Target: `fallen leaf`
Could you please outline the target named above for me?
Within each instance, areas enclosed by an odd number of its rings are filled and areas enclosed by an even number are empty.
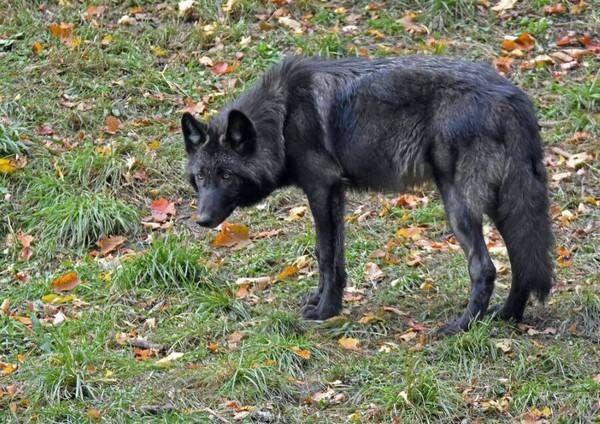
[[[68,24],[63,22],[59,24],[57,23],[52,23],[48,25],[48,29],[53,36],[62,40],[68,39],[71,36],[74,26],[73,24]]]
[[[51,282],[50,287],[51,288],[57,291],[69,291],[81,283],[76,272],[72,271],[60,276]]]
[[[275,229],[273,230],[262,231],[260,232],[252,235],[249,237],[253,240],[257,240],[267,238],[275,237],[283,233],[283,229]]]
[[[514,59],[510,57],[506,56],[502,56],[495,59],[494,64],[496,70],[505,74],[509,74],[511,71],[512,66]]]
[[[553,5],[547,5],[543,7],[543,12],[546,14],[559,14],[566,13],[566,9],[564,5],[560,3],[557,3]]]
[[[38,56],[43,51],[43,47],[41,43],[37,41],[33,43],[32,48],[32,53],[36,56]]]
[[[311,353],[310,351],[301,349],[299,346],[293,346],[291,349],[295,354],[307,360],[310,359],[311,355]]]
[[[136,360],[144,361],[149,359],[155,355],[154,351],[151,349],[146,349],[135,347],[133,348],[134,354],[134,356]]]
[[[342,337],[338,340],[338,344],[343,348],[349,350],[360,350],[359,348],[360,340],[359,340],[355,338]]]
[[[278,18],[278,22],[286,26],[291,29],[297,34],[301,34],[302,32],[302,27],[301,23],[287,16],[283,16],[283,17]]]
[[[110,134],[116,134],[116,133],[119,129],[121,122],[115,117],[111,115],[106,118],[105,121],[106,128],[106,132]]]
[[[512,349],[512,340],[510,339],[502,339],[495,344],[503,353],[507,353],[511,351]]]
[[[211,71],[214,75],[218,75],[218,76],[226,74],[232,72],[234,69],[230,67],[231,66],[224,62],[218,62],[211,67]]]
[[[5,298],[2,303],[0,307],[0,313],[2,313],[4,315],[9,315],[9,312],[10,302],[9,298]]]
[[[58,311],[54,317],[52,323],[52,325],[57,326],[61,325],[66,319],[66,317],[62,311]]]
[[[502,11],[511,9],[514,7],[518,0],[500,0],[498,4],[492,7],[491,10],[498,11]]]
[[[519,49],[526,50],[530,50],[534,47],[535,43],[535,39],[527,32],[523,32],[517,37],[511,37],[507,36],[503,41],[501,46],[503,50],[510,51]]]
[[[123,237],[119,236],[103,236],[96,244],[100,249],[101,256],[105,256],[115,250],[127,240]]]
[[[421,34],[430,33],[427,27],[421,24],[415,23],[414,20],[418,15],[412,12],[407,12],[402,18],[397,21],[409,34]]]
[[[238,344],[242,339],[246,337],[246,333],[245,333],[241,331],[236,331],[227,336],[227,340],[229,349],[232,350],[236,348]]]
[[[226,222],[220,225],[220,231],[212,242],[212,247],[241,247],[249,243],[249,228],[242,224],[226,223]]]
[[[290,265],[292,266],[287,266],[275,277],[275,281],[280,281],[292,276],[298,273],[300,269],[296,266],[294,265]]]
[[[171,352],[170,354],[156,361],[155,364],[159,366],[166,366],[170,364],[171,362],[176,360],[180,358],[184,355],[184,353],[178,352]]]
[[[155,200],[151,203],[149,207],[152,215],[152,220],[158,223],[162,223],[166,221],[171,217],[173,217],[176,215],[176,211],[174,203],[164,198],[160,198]]]
[[[305,216],[306,213],[308,209],[306,206],[299,206],[290,209],[289,214],[286,220],[289,221],[293,221],[298,220]]]
[[[39,135],[50,136],[54,134],[54,131],[52,125],[48,123],[44,123],[36,128],[36,133]]]
[[[19,258],[24,261],[29,260],[32,254],[30,246],[34,236],[26,235],[22,233],[18,233],[16,237],[20,244],[21,244],[22,248],[19,254]]]
[[[96,6],[92,5],[87,8],[83,14],[85,18],[89,19],[95,16],[99,16],[103,14],[106,8],[105,6]]]
[[[374,282],[382,280],[384,278],[384,274],[382,270],[380,269],[378,265],[372,262],[369,262],[365,264],[364,269],[364,275],[366,280],[370,282]]]
[[[91,419],[97,421],[99,421],[101,418],[101,414],[99,410],[95,408],[88,408],[86,412],[86,416]]]

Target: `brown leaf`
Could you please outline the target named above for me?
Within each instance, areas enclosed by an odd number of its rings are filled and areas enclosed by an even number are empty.
[[[564,5],[560,3],[557,3],[553,5],[548,5],[543,7],[543,12],[546,14],[561,14],[566,13],[566,9]]]
[[[95,6],[93,5],[88,7],[84,13],[84,17],[88,19],[93,17],[95,16],[99,16],[103,14],[106,8],[105,6]]]
[[[596,54],[600,53],[600,45],[594,43],[589,35],[585,35],[585,36],[579,38],[580,43],[589,51],[595,54]]]
[[[283,229],[275,229],[273,230],[262,231],[260,232],[252,235],[249,237],[253,240],[257,240],[267,238],[275,237],[283,233]]]
[[[517,37],[505,37],[502,43],[501,48],[506,51],[523,50],[527,51],[533,48],[535,43],[535,39],[527,32],[524,32]]]
[[[63,23],[57,24],[59,23],[52,23],[48,25],[48,29],[53,36],[62,40],[70,38],[74,27],[74,25],[72,24]]]
[[[378,265],[372,262],[369,262],[365,264],[364,269],[364,275],[366,280],[370,282],[374,282],[382,280],[384,278],[384,274],[382,270],[380,269]]]
[[[121,123],[120,120],[115,117],[111,115],[106,118],[105,121],[106,128],[106,132],[110,134],[116,134],[116,133],[119,129]]]
[[[229,65],[225,62],[218,62],[211,67],[211,71],[213,74],[218,76],[230,73],[234,71],[239,65],[240,64],[236,62],[233,64]]]
[[[30,247],[32,239],[33,241],[33,236],[29,235],[26,235],[22,233],[18,233],[16,237],[20,244],[21,244],[22,248],[19,254],[19,258],[24,261],[29,260],[32,254],[31,248]]]
[[[225,223],[227,222],[221,224],[220,231],[212,242],[212,247],[240,247],[249,243],[249,228],[242,224]]]
[[[415,23],[414,20],[417,16],[414,12],[408,12],[397,22],[410,34],[421,34],[430,33],[427,27],[421,24]]]
[[[152,357],[155,356],[155,352],[151,349],[146,349],[135,347],[133,349],[135,359],[141,361],[147,360]]]
[[[512,66],[513,62],[514,59],[510,57],[506,56],[502,56],[497,58],[494,60],[494,65],[497,71],[498,71],[505,74],[509,74],[511,71]]]
[[[45,123],[36,128],[36,133],[39,135],[50,136],[54,134],[54,131],[51,124],[47,123]]]
[[[81,283],[76,272],[72,271],[65,274],[55,279],[51,283],[49,287],[57,291],[69,291]]]
[[[569,45],[574,41],[574,38],[572,36],[568,35],[567,35],[560,38],[556,41],[557,46],[562,47]]]
[[[105,256],[115,250],[127,240],[123,237],[119,236],[103,236],[96,244],[100,249],[101,256]]]
[[[360,350],[359,348],[360,340],[359,340],[355,338],[342,337],[338,340],[338,344],[343,348],[349,350]]]

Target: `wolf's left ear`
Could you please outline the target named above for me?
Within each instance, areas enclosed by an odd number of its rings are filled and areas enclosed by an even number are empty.
[[[236,109],[229,111],[226,135],[224,142],[240,154],[249,154],[254,150],[256,138],[256,130],[253,123],[247,115]]]
[[[186,150],[188,154],[194,153],[200,145],[201,145],[206,141],[207,135],[207,130],[206,125],[194,118],[191,114],[186,112],[182,117],[181,124],[182,130],[183,132]]]

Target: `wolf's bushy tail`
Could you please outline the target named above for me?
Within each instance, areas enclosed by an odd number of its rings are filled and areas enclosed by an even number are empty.
[[[524,99],[524,103],[512,105],[515,121],[508,120],[505,133],[506,149],[506,160],[503,180],[498,193],[498,206],[496,224],[507,246],[512,272],[512,286],[502,312],[505,317],[520,320],[530,294],[534,294],[540,301],[544,301],[552,287],[552,251],[554,240],[552,235],[546,174],[543,164],[543,155],[538,127],[533,110],[528,100]]]

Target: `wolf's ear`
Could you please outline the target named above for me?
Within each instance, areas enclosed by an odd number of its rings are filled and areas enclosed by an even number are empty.
[[[256,138],[256,130],[254,125],[248,116],[242,112],[236,109],[229,111],[226,135],[224,142],[240,154],[249,154],[254,150]]]
[[[207,129],[205,124],[195,119],[191,114],[186,112],[182,117],[181,124],[182,130],[183,132],[186,150],[188,154],[194,153],[200,145],[201,145],[206,141],[207,135]]]

